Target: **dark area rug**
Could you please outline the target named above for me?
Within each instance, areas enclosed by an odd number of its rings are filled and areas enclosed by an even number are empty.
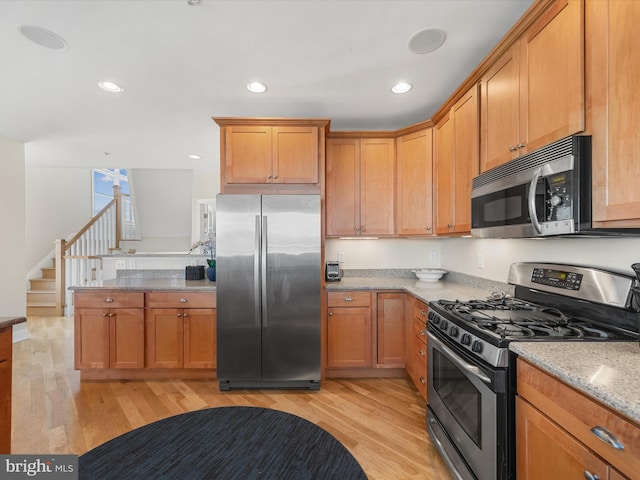
[[[296,480],[332,479],[357,480],[367,478],[359,464],[343,445],[330,434],[309,421],[288,413],[264,408],[239,406],[207,409],[170,417],[139,428],[115,438],[91,450],[79,457],[79,480],[155,480],[159,479],[188,480],[208,479],[215,480],[251,479]]]

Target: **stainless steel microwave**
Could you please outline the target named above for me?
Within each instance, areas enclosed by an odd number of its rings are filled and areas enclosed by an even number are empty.
[[[591,136],[570,136],[490,170],[473,179],[471,204],[472,212],[472,235],[476,237],[499,238],[539,237],[591,232]]]

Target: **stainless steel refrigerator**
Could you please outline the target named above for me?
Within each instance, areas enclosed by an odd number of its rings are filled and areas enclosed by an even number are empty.
[[[262,195],[218,194],[216,204],[217,375],[221,391],[236,388],[300,388],[319,389],[321,370],[321,261],[320,252],[321,230],[319,195]]]

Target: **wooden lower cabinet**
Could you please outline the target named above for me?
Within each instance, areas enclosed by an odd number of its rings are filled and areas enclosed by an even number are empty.
[[[75,346],[74,358],[76,369],[111,369],[144,368],[144,294],[140,292],[106,292],[94,293],[76,292],[75,297],[74,324]],[[114,307],[112,308],[95,308],[101,305]]]
[[[405,367],[405,311],[406,295],[403,293],[379,293],[377,296],[377,364],[380,366],[386,366]]]
[[[551,478],[590,478],[604,480],[636,479],[640,470],[640,425],[623,416],[583,393],[572,388],[553,376],[519,358],[517,365],[516,442],[517,479],[522,480],[545,480]],[[609,438],[616,438],[624,447],[619,450],[593,434],[593,428],[605,429]]]
[[[371,293],[359,291],[344,291],[340,292],[329,292],[328,297],[327,343],[327,368],[373,368],[372,345],[373,324],[372,320]]]
[[[147,295],[146,337],[147,351],[147,368],[173,369],[178,368],[216,368],[216,299],[215,294],[210,295],[187,293],[163,292],[152,292]],[[186,304],[194,308],[183,308]],[[158,308],[158,307],[172,306],[172,308]]]
[[[11,444],[12,382],[12,326],[4,329],[0,330],[0,454],[11,454]]]
[[[407,340],[407,350],[406,357],[407,371],[415,386],[426,401],[427,399],[427,348],[426,325],[428,309],[427,304],[413,297],[409,297],[407,304],[407,309],[408,313],[406,316],[407,322],[405,327]]]

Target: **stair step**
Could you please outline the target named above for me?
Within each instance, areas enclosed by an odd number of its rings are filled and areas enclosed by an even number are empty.
[[[56,316],[56,306],[42,305],[43,306],[37,305],[39,306],[27,306],[27,317],[36,316]]]
[[[56,284],[55,283],[55,279],[43,278],[35,278],[29,280],[31,286],[31,290],[46,291],[51,290],[55,291]]]
[[[31,290],[30,290],[27,293],[27,306],[43,303],[51,304],[55,305],[56,296],[55,298],[56,291]]]
[[[42,274],[42,278],[47,279],[55,279],[56,270],[55,267],[43,267],[45,268],[41,268]]]

